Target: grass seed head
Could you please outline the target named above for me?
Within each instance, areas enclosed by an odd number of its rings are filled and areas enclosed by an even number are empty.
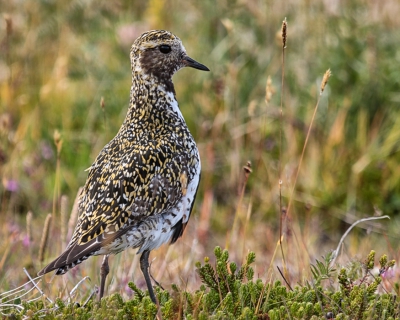
[[[44,256],[47,245],[50,228],[52,217],[51,213],[50,215],[49,213],[46,218],[43,230],[39,253],[39,261],[42,262],[44,261]]]
[[[329,79],[331,75],[331,72],[329,68],[325,73],[323,77],[323,79],[321,83],[321,87],[320,94],[322,94]]]
[[[62,146],[63,141],[62,141],[60,132],[57,130],[55,130],[53,136],[54,142],[56,146],[57,150],[57,153],[60,154]]]
[[[281,33],[282,37],[282,47],[285,48],[286,48],[287,36],[287,23],[286,16],[282,23]]]
[[[31,240],[32,242],[32,223],[33,215],[31,211],[30,210],[27,214],[26,218],[26,222],[27,236],[30,242]]]
[[[265,92],[266,90],[265,97],[265,102],[268,104],[270,101],[272,97],[272,96],[275,92],[275,90],[273,86],[272,85],[272,81],[270,76],[268,76],[266,86]]]

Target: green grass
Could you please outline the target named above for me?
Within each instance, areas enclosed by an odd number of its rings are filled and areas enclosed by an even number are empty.
[[[84,184],[89,167],[102,147],[115,135],[125,116],[129,99],[130,79],[129,48],[134,39],[143,31],[158,28],[170,30],[181,38],[190,56],[209,67],[210,74],[184,69],[174,76],[175,87],[182,112],[198,144],[202,160],[202,180],[191,220],[183,237],[174,246],[161,248],[151,254],[153,274],[170,293],[172,283],[193,295],[202,283],[195,272],[195,262],[208,255],[216,245],[229,247],[231,261],[240,264],[250,250],[256,253],[255,275],[265,283],[269,267],[279,265],[291,286],[313,277],[309,266],[337,246],[342,234],[355,220],[376,215],[390,215],[391,221],[363,222],[348,235],[338,258],[339,265],[362,260],[373,248],[379,256],[386,252],[395,260],[399,259],[398,240],[400,197],[400,100],[399,7],[396,0],[388,0],[379,7],[373,1],[359,0],[333,5],[293,1],[214,1],[188,2],[153,0],[147,3],[121,0],[115,4],[107,1],[89,2],[75,0],[70,2],[30,1],[22,3],[12,0],[1,5],[0,42],[0,261],[0,292],[11,290],[28,281],[23,268],[33,275],[47,262],[62,251],[60,201],[62,194],[69,198],[67,213],[71,212],[78,188]],[[42,283],[46,296],[63,298],[85,276],[91,277],[79,286],[83,298],[99,281],[99,259],[92,258],[65,276],[53,278],[47,275]],[[125,304],[129,299],[128,283],[133,280],[140,289],[145,288],[134,251],[126,251],[110,260],[111,270],[107,294],[120,294]],[[278,245],[280,224],[278,180],[282,178],[282,205],[287,208],[307,132],[319,93],[322,76],[329,67],[333,74],[321,99],[295,187],[290,210],[290,219],[285,226],[282,253]],[[280,26],[286,16],[288,23],[282,122],[280,118],[282,61]],[[44,222],[48,212],[53,214],[44,263],[38,260]],[[395,292],[399,277],[395,268],[392,277],[379,286],[378,292]],[[62,141],[59,170],[57,172],[57,152],[53,137],[55,130],[60,132]],[[251,160],[252,168],[242,196],[243,166]],[[269,76],[272,82],[272,100],[265,102],[266,84]],[[273,267],[269,285],[283,278]],[[28,211],[32,211],[32,220],[27,228],[26,220]],[[282,127],[282,146],[278,136]]]

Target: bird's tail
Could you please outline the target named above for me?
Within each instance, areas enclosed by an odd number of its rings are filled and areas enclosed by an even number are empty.
[[[61,275],[66,273],[66,272],[90,257],[90,256],[95,255],[100,248],[100,243],[95,240],[97,239],[92,239],[92,240],[82,245],[75,244],[70,246],[57,258],[40,271],[38,274],[40,276],[50,272],[57,269],[56,275]]]

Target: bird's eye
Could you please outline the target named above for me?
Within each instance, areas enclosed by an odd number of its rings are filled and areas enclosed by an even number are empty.
[[[161,52],[165,54],[166,54],[170,52],[171,52],[171,47],[168,45],[160,45],[159,48],[160,52]]]

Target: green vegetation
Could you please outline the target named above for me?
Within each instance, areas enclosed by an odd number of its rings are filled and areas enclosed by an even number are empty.
[[[340,2],[256,0],[188,1],[157,0],[143,1],[54,1],[48,0],[26,1],[9,0],[1,3],[0,38],[0,295],[29,281],[24,269],[32,276],[64,248],[72,232],[77,213],[74,202],[78,188],[84,184],[89,167],[102,147],[115,135],[124,118],[129,99],[130,79],[129,48],[134,39],[145,30],[166,28],[181,38],[190,56],[209,67],[210,74],[183,70],[174,76],[175,88],[182,112],[199,146],[202,162],[202,180],[192,216],[183,236],[177,243],[152,252],[152,274],[167,290],[157,290],[164,318],[205,317],[278,319],[291,312],[291,319],[321,317],[332,312],[337,319],[383,319],[398,318],[399,273],[395,267],[381,276],[369,263],[359,264],[373,248],[379,257],[385,253],[399,261],[400,195],[400,50],[400,8],[397,0],[386,0],[381,3],[371,0],[356,0]],[[82,307],[99,282],[100,259],[93,257],[62,277],[45,276],[38,285],[55,306],[42,296],[23,311],[35,317],[49,312],[49,317],[82,313],[96,315],[107,311],[117,317],[131,317],[135,312],[145,318],[157,311],[142,291],[145,287],[134,251],[126,251],[111,258],[106,300],[99,305],[90,300]],[[389,215],[391,220],[361,222],[347,235],[332,266],[330,253],[351,224],[363,217]],[[328,67],[333,73],[321,98],[303,158],[302,151],[319,94],[321,80]],[[217,252],[216,262],[212,259],[196,269],[195,262],[210,254],[216,245],[229,249],[229,265],[226,251]],[[287,44],[284,66],[282,62],[281,23],[286,16],[288,23]],[[36,289],[14,303],[22,307],[30,300],[40,296]],[[74,294],[69,298],[72,289],[82,279]],[[295,183],[300,158],[302,163]]]
[[[313,268],[314,278],[312,282],[289,289],[279,281],[272,283],[265,283],[259,278],[255,279],[252,265],[255,261],[255,254],[251,251],[247,256],[243,265],[239,267],[233,262],[229,262],[229,252],[217,246],[214,251],[216,260],[212,265],[207,257],[204,264],[196,263],[197,271],[203,283],[199,290],[192,293],[183,290],[173,284],[171,293],[158,288],[157,295],[160,305],[160,313],[163,319],[269,319],[273,320],[286,319],[399,319],[400,299],[395,295],[387,293],[383,294],[375,294],[382,280],[380,276],[393,267],[395,261],[388,261],[386,254],[381,257],[379,275],[374,276],[371,271],[374,266],[375,251],[371,251],[364,263],[343,268],[338,272],[329,267],[329,258],[325,260],[325,264],[319,261]],[[24,316],[28,319],[128,319],[154,319],[158,311],[148,295],[131,282],[129,286],[134,293],[133,299],[125,300],[118,294],[114,294],[97,303],[92,300],[83,306],[75,302],[66,303],[59,298],[53,303],[45,303],[44,299],[30,303],[21,303],[25,309],[19,313],[13,313],[13,319],[20,319]],[[330,283],[331,289],[323,288],[319,275],[326,270],[331,270],[323,279]],[[340,290],[332,290],[338,286]]]

